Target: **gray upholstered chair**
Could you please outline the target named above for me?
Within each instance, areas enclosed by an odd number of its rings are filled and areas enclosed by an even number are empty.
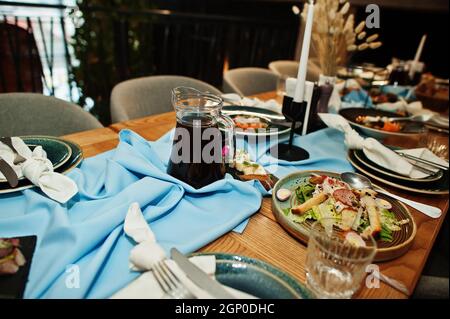
[[[285,60],[276,60],[278,61],[273,61],[269,63],[268,68],[272,71],[281,77],[292,77],[296,78],[297,77],[299,64],[297,61]]]
[[[268,66],[268,68],[281,77],[292,77],[297,78],[299,64],[297,61],[285,60],[272,61]],[[318,60],[315,58],[310,58],[308,62],[308,68],[306,78],[306,80],[313,82],[317,82],[321,73],[321,70],[319,66]]]
[[[236,68],[238,69],[233,69],[226,72],[223,77],[223,91],[226,93],[236,93],[242,96],[247,96],[270,91],[275,91],[277,88],[278,75],[268,69],[258,68]]]
[[[413,299],[449,299],[449,277],[424,276],[423,274],[419,279],[419,281],[412,296]]]
[[[122,82],[116,85],[113,89],[111,95],[111,117],[113,123],[142,117],[154,114],[168,112],[173,110],[171,103],[171,91],[174,87],[181,86],[193,87],[201,91],[207,91],[214,94],[221,95],[222,93],[215,87],[207,83],[192,78],[181,76],[174,76],[165,75],[161,76],[152,76],[133,79]]]
[[[56,98],[34,93],[6,93],[0,95],[0,136],[37,135],[47,135],[58,136],[91,129],[100,128],[104,126],[93,116],[84,110],[79,106]]]

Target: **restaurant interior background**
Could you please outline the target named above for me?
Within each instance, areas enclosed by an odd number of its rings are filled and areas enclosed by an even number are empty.
[[[76,103],[93,114],[106,126],[111,124],[110,103],[111,90],[117,84],[126,80],[142,76],[165,74],[184,75],[205,81],[221,89],[224,70],[242,67],[267,67],[269,62],[277,60],[298,60],[296,49],[300,42],[298,31],[302,32],[299,15],[294,13],[293,6],[298,6],[302,10],[303,1],[273,0],[39,0],[0,0],[0,92],[39,92]],[[448,0],[349,0],[357,21],[364,20],[367,14],[364,10],[368,4],[377,4],[380,8],[380,28],[378,32],[383,45],[376,50],[366,50],[354,55],[348,64],[369,63],[382,67],[388,66],[393,56],[402,60],[412,60],[423,34],[428,34],[421,60],[426,64],[426,70],[438,77],[449,79],[448,54]],[[449,260],[448,216],[434,248],[441,253],[431,255],[424,272],[448,278]]]
[[[2,27],[1,53],[0,92],[15,91],[28,91],[41,92],[78,103],[90,111],[105,125],[110,124],[109,103],[110,92],[114,85],[127,79],[146,75],[169,74],[187,75],[207,82],[221,88],[223,70],[241,67],[266,67],[270,61],[282,59],[293,60],[295,56],[300,17],[293,13],[292,6],[302,6],[303,1],[267,0],[137,0],[133,1],[117,0],[50,0],[42,1],[30,0],[20,1],[0,1],[0,22],[9,22],[9,29]],[[350,63],[369,62],[379,66],[389,65],[391,56],[406,60],[412,59],[422,35],[428,34],[427,43],[421,58],[426,64],[427,70],[440,77],[448,78],[448,31],[447,24],[448,4],[446,0],[419,1],[415,0],[352,0],[351,4],[357,21],[366,18],[365,6],[371,2],[380,5],[380,38],[384,45],[376,50],[367,50],[354,55]],[[26,32],[21,34],[19,45],[10,50],[11,32],[14,24],[29,32],[32,38],[27,38]],[[24,52],[33,49],[33,59],[26,58]],[[80,10],[73,10],[76,4]],[[18,62],[19,69],[13,69]],[[17,73],[22,75],[14,80]]]

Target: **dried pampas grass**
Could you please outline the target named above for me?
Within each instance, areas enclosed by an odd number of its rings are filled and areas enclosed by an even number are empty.
[[[338,66],[346,64],[350,54],[368,49],[375,49],[381,46],[382,42],[373,42],[378,39],[378,33],[368,36],[365,30],[365,21],[361,21],[355,28],[355,22],[354,15],[350,13],[350,3],[346,0],[317,0],[315,6],[313,29],[311,44],[312,48],[317,52],[321,69],[325,75],[333,76],[336,75]],[[308,5],[306,2],[302,14],[303,19],[306,19]]]

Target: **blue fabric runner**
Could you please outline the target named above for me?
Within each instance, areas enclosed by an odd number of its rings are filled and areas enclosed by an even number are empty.
[[[259,183],[254,181],[244,183],[233,179],[228,175],[222,180],[197,190],[166,174],[166,165],[172,142],[170,132],[155,142],[149,142],[129,130],[122,130],[120,134],[120,143],[116,149],[85,160],[79,167],[68,174],[79,186],[79,194],[64,206],[44,196],[39,190],[31,189],[16,193],[0,195],[0,237],[9,237],[37,235],[38,241],[25,294],[25,298],[107,298],[140,275],[128,269],[128,255],[135,243],[123,233],[123,221],[131,202],[138,202],[158,241],[166,251],[175,246],[185,254],[196,250],[231,230],[242,231],[248,218],[259,209],[262,195],[269,195]],[[281,177],[296,170],[317,169],[337,171],[352,170],[345,158],[346,154],[341,133],[330,129],[326,129],[304,136],[296,136],[295,143],[310,151],[310,160],[297,163],[282,162],[276,163],[264,153],[266,148],[258,149],[255,145],[244,141],[252,155],[276,176]],[[79,273],[79,287],[69,280]]]

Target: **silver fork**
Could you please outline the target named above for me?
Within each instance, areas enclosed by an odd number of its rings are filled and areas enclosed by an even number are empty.
[[[196,298],[184,285],[179,279],[166,264],[164,260],[153,265],[152,269],[154,274],[155,278],[163,291],[168,295],[176,299],[191,299]]]

